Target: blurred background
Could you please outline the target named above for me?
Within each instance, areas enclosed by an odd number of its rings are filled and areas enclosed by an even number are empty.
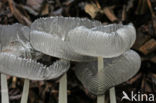
[[[75,17],[83,17],[88,18],[94,20],[100,20],[103,24],[120,23],[126,24],[132,22],[136,28],[137,32],[137,39],[134,46],[132,48],[140,54],[142,61],[142,65],[140,71],[132,78],[126,82],[125,82],[120,85],[116,86],[116,91],[117,99],[118,103],[121,103],[122,91],[126,91],[127,94],[133,91],[140,91],[144,93],[156,92],[156,43],[156,0],[0,0],[0,24],[7,24],[20,23],[28,26],[36,19],[42,17],[56,16]],[[30,86],[29,99],[29,103],[57,103],[58,99],[58,80],[53,81],[31,81]],[[74,74],[71,68],[68,74],[68,103],[96,103],[96,97],[88,92],[81,84],[77,79]],[[21,97],[23,86],[23,79],[8,76],[8,81],[10,101],[12,103],[19,103]],[[106,96],[106,100],[109,101],[109,96],[107,91]],[[127,103],[132,103],[130,102],[124,102]],[[152,102],[156,103],[156,101]],[[74,63],[71,64],[74,65]]]

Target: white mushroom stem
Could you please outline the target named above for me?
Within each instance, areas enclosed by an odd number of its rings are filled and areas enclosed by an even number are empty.
[[[110,103],[116,103],[116,98],[115,91],[115,87],[114,87],[112,88],[111,88],[109,92],[110,94]],[[98,72],[100,72],[104,71],[103,67],[104,69],[104,62],[103,64],[104,59],[102,57],[98,57]],[[104,103],[105,101],[105,95],[101,95],[103,96],[98,96],[97,99],[97,103]]]
[[[110,103],[116,103],[116,98],[115,91],[115,87],[112,87],[109,91],[110,99]]]
[[[104,67],[103,58],[102,57],[98,57],[98,72],[100,72],[104,70],[103,67]],[[97,96],[97,103],[105,103],[105,95],[100,95],[102,96]]]
[[[21,103],[27,103],[28,99],[29,87],[29,82],[31,82],[27,79],[25,79],[24,82],[24,86],[21,100]]]
[[[61,77],[59,85],[59,101],[58,99],[59,103],[67,103],[67,74],[66,73]]]
[[[8,89],[7,83],[7,79],[6,75],[2,74],[1,75],[1,103],[9,103]]]

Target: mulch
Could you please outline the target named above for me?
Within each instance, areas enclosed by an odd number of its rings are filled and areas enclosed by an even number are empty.
[[[132,48],[140,54],[142,61],[141,69],[134,77],[127,81],[117,86],[116,88],[117,102],[121,103],[122,91],[129,93],[133,91],[137,93],[139,91],[145,93],[156,92],[156,54],[155,56],[156,50],[156,1],[154,0],[0,0],[0,24],[7,24],[20,23],[28,26],[36,19],[42,17],[56,16],[75,17],[83,17],[88,18],[94,20],[98,20],[105,24],[116,23],[122,23],[124,24],[133,23],[136,28],[137,32],[137,38],[135,43]],[[29,97],[29,103],[58,103],[58,80],[51,80],[49,81],[31,81]],[[81,84],[77,79],[71,69],[68,73],[68,103],[96,103],[96,97],[88,92]],[[23,85],[23,79],[15,78],[9,76],[8,78],[9,94],[11,103],[19,103],[20,101]],[[106,96],[106,101],[109,101],[109,94],[107,91]],[[124,103],[132,103],[127,101]],[[152,102],[156,103],[156,101]]]

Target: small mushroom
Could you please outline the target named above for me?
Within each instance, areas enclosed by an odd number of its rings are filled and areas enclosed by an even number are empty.
[[[64,72],[68,70],[69,68],[69,62],[67,61],[62,60],[58,60],[48,67],[38,62],[37,63],[37,59],[42,58],[42,56],[43,54],[36,51],[34,51],[29,42],[29,40],[27,40],[24,34],[25,32],[29,33],[31,31],[28,28],[26,29],[30,31],[22,31],[26,27],[21,25],[22,24],[12,24],[14,25],[3,26],[3,28],[1,30],[1,38],[6,38],[5,42],[1,40],[2,48],[2,50],[0,54],[0,66],[4,68],[0,68],[0,72],[11,75],[32,80],[45,80],[58,78]],[[9,32],[5,32],[8,28],[12,30],[12,29],[16,31]],[[21,27],[17,29],[16,29],[17,27]],[[26,35],[29,36],[29,34]]]
[[[103,77],[102,75],[105,75],[105,70],[103,60],[103,58],[113,58],[123,55],[121,56],[125,57],[124,53],[130,49],[134,42],[136,37],[136,34],[135,29],[132,24],[126,25],[118,24],[114,24],[106,26],[97,21],[91,21],[87,19],[74,18],[70,17],[69,18],[65,17],[48,17],[50,18],[45,18],[37,19],[31,26],[31,30],[29,38],[31,45],[34,49],[45,54],[63,59],[67,60],[83,62],[86,61],[90,62],[91,61],[95,61],[97,56],[98,60],[98,70],[95,75],[99,78],[94,79],[97,80]],[[59,93],[59,103],[66,103],[67,101],[67,86],[66,75],[65,75],[61,78],[60,82]],[[93,83],[92,86],[96,82],[91,82],[89,83]],[[86,77],[83,78],[87,78],[88,75],[86,73]],[[79,69],[83,72],[84,74],[83,69]],[[132,68],[128,68],[128,70],[130,69]],[[80,79],[80,81],[84,81],[82,80]],[[129,78],[130,76],[126,77]],[[81,65],[81,63],[78,64]],[[110,68],[112,68],[111,65]],[[90,81],[92,81],[91,78]],[[138,58],[133,58],[136,59]],[[112,65],[114,64],[109,64]]]
[[[48,18],[41,18],[34,21],[31,26],[30,41],[33,47],[33,48],[46,54],[49,55],[56,57],[62,58],[67,60],[78,61],[88,61],[95,60],[95,58],[81,55],[73,51],[69,46],[66,39],[68,38],[68,32],[69,32],[75,28],[81,26],[85,26],[89,28],[92,28],[103,24],[97,21],[91,21],[88,19],[84,19],[68,17],[50,17]]]
[[[68,44],[67,40],[68,32],[76,27],[85,25],[86,27],[91,28],[95,27],[99,25],[103,25],[100,22],[96,21],[93,22],[87,19],[74,18],[70,17],[51,17],[47,18],[42,18],[35,20],[36,21],[32,23],[31,27],[30,40],[32,47],[36,50],[46,54],[52,56],[60,58],[67,60],[76,61],[92,61],[96,59],[93,57],[84,56],[73,51]],[[65,75],[61,78],[59,88],[59,103],[67,103],[67,84],[66,75]]]
[[[29,37],[30,29],[27,27],[20,24],[14,24],[12,25],[7,25],[9,26],[1,25],[0,26],[0,42],[1,46],[0,59],[0,72],[6,74],[26,79],[24,85],[23,95],[22,96],[21,103],[26,103],[27,101],[29,85],[29,80],[43,80],[54,79],[59,77],[68,70],[70,66],[70,62],[68,61],[62,60],[58,60],[48,67],[42,64],[37,62],[37,58],[41,58],[43,54],[33,50],[31,46],[29,41]],[[32,57],[32,53],[33,55],[35,57]]]
[[[112,58],[105,58],[103,62],[104,68],[103,68],[104,70],[100,72],[99,73],[97,68],[98,64],[97,61],[85,63],[84,62],[78,63],[76,65],[74,71],[75,69],[75,73],[79,80],[81,81],[85,88],[87,88],[89,92],[90,92],[95,95],[103,95],[106,91],[112,87],[113,87],[126,81],[136,74],[138,71],[140,67],[141,62],[140,57],[137,53],[132,50],[129,50],[120,56]]]
[[[135,29],[132,24],[127,25],[117,24],[110,24],[112,25],[103,26],[99,26],[92,28],[88,28],[83,26],[77,27],[69,32],[68,35],[68,40],[71,47],[75,52],[83,55],[90,56],[109,58],[121,55],[131,47],[135,41],[136,37],[136,34]]]
[[[117,24],[110,24],[112,25],[102,26],[98,26],[93,28],[89,28],[82,26],[77,27],[72,30],[68,33],[68,38],[67,38],[69,46],[71,46],[71,47],[76,53],[88,56],[97,57],[98,59],[98,69],[93,72],[95,77],[88,79],[89,76],[93,74],[87,73],[83,70],[85,70],[84,68],[82,69],[79,68],[75,69],[77,76],[85,87],[89,89],[89,91],[90,91],[95,94],[98,95],[104,94],[105,90],[115,85],[116,84],[120,83],[119,79],[118,82],[114,84],[112,84],[108,83],[113,81],[115,74],[109,73],[111,72],[111,68],[115,68],[112,66],[118,66],[119,70],[117,71],[122,72],[123,67],[122,70],[117,63],[117,65],[111,64],[110,65],[110,71],[106,71],[107,65],[106,68],[104,62],[103,64],[103,60],[105,61],[103,58],[112,58],[112,59],[121,55],[125,52],[129,50],[130,48],[134,43],[136,38],[136,33],[135,29],[132,24],[127,25]],[[111,91],[110,92],[111,100],[116,101],[114,88],[109,90]],[[98,96],[98,100],[97,98],[98,103],[103,103],[104,101],[103,96]],[[77,71],[78,71],[82,73],[86,73],[82,79],[82,75],[78,75]],[[127,76],[127,78],[125,76],[125,79],[129,79],[132,76]],[[106,78],[105,75],[108,74],[107,77],[109,77],[111,79]],[[98,88],[96,92],[94,91],[97,86]],[[90,66],[89,66],[85,68],[89,68],[89,69],[86,70],[90,70]],[[136,63],[138,66],[140,62],[140,61]],[[134,75],[136,73],[134,72],[130,75]],[[134,58],[134,60],[135,62],[135,59],[140,60],[140,59]],[[85,83],[88,82],[85,80],[88,80],[89,84]],[[139,66],[136,68],[138,71],[139,67]],[[127,71],[132,68],[126,68],[128,69]],[[106,59],[106,62],[107,62],[108,59]],[[119,61],[122,59],[118,59]],[[122,79],[124,80],[122,82],[126,80]],[[113,80],[112,81],[108,81],[111,80]]]

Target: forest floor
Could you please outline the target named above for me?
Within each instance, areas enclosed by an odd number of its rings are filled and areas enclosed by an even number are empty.
[[[100,20],[103,24],[120,23],[126,24],[129,23],[133,23],[136,29],[137,33],[137,38],[135,43],[132,48],[140,54],[142,62],[141,68],[139,72],[132,78],[126,82],[116,86],[116,92],[118,103],[121,103],[122,91],[126,91],[127,93],[140,91],[144,93],[156,92],[156,54],[155,56],[156,50],[156,1],[154,0],[0,0],[0,24],[7,24],[20,23],[28,26],[36,19],[42,17],[56,16],[75,17],[83,17],[88,18],[94,20]],[[58,99],[58,81],[50,80],[48,81],[31,81],[30,88],[29,99],[29,103],[57,103]],[[96,103],[96,96],[91,94],[85,89],[74,75],[72,69],[68,73],[68,103]],[[21,96],[23,85],[23,79],[8,77],[8,82],[10,99],[11,103],[19,103]],[[106,100],[109,101],[109,96],[106,92]],[[127,101],[126,103],[131,103]]]

